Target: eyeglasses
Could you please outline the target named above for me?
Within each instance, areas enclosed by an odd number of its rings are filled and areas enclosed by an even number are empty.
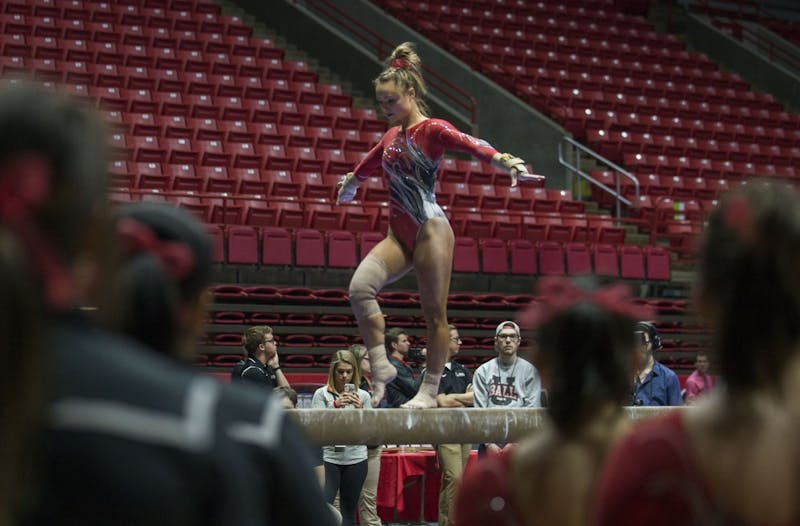
[[[450,340],[452,341],[461,343],[461,341],[462,341],[460,337],[451,337]]]
[[[277,345],[278,341],[277,338],[274,338],[270,339],[266,339],[264,340],[264,344],[273,344]]]
[[[515,334],[498,334],[497,337],[498,340],[507,339],[505,340],[515,341],[519,340],[519,336]]]

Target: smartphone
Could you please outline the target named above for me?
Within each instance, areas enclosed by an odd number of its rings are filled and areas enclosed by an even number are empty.
[[[344,392],[347,393],[355,393],[356,391],[355,385],[351,383],[346,383],[344,386]]]

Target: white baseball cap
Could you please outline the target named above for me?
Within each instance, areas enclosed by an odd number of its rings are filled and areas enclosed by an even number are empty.
[[[518,325],[514,322],[509,320],[510,321],[505,321],[499,324],[496,329],[496,338],[503,329],[513,329],[518,337],[520,336],[520,329]]]

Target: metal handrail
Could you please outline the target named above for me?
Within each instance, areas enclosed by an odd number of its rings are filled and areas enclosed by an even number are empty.
[[[328,0],[302,0],[303,4],[316,10],[344,28],[353,36],[360,39],[370,47],[374,49],[378,60],[383,60],[388,53],[397,46],[341,9]],[[436,81],[428,83],[456,105],[462,108],[469,113],[470,126],[473,134],[477,134],[477,100],[470,94],[434,70],[423,65],[424,72],[427,77]],[[459,97],[454,96],[453,92],[461,96]]]
[[[762,4],[752,5],[751,3],[740,0],[733,1],[727,1],[726,4],[735,4],[736,12],[729,10],[725,10],[732,14],[736,14],[741,18],[745,16],[755,16],[756,20],[760,20],[765,18],[769,18],[769,13],[764,10]],[[708,0],[701,0],[697,2],[689,5],[696,5],[699,10],[706,16],[710,16],[712,11],[711,2]],[[755,8],[753,9],[744,9],[747,8]]]
[[[569,170],[571,175],[576,175],[612,195],[616,201],[616,217],[621,218],[621,203],[631,207],[634,203],[623,196],[620,187],[620,176],[625,177],[633,182],[635,194],[635,202],[638,202],[640,194],[640,183],[635,176],[615,163],[568,136],[564,136],[558,146],[558,159],[560,164]],[[614,169],[616,190],[611,188],[582,170],[580,166],[580,156],[581,152]],[[564,142],[573,147],[575,161],[573,165],[564,156]],[[582,199],[582,191],[579,184],[578,189],[578,199]]]
[[[780,61],[795,69],[800,69],[800,55],[790,47],[781,45],[771,39],[767,38],[746,26],[741,25],[742,31],[742,41],[752,45],[760,51],[765,52],[770,62]]]

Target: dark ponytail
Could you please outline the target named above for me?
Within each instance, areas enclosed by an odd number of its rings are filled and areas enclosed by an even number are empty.
[[[19,510],[23,489],[26,485],[22,478],[25,472],[23,468],[29,465],[31,439],[39,422],[34,416],[40,413],[43,385],[47,372],[43,367],[43,333],[44,305],[41,290],[31,271],[31,266],[22,246],[18,242],[15,235],[0,226],[0,313],[0,344],[2,363],[0,370],[0,429],[2,433],[0,450],[0,525],[5,526],[14,523],[14,516]]]
[[[740,393],[760,388],[780,391],[782,375],[789,360],[795,356],[800,342],[800,208],[800,202],[794,189],[786,185],[761,181],[754,181],[724,196],[719,207],[712,212],[698,264],[698,293],[715,328],[714,347],[717,354],[715,358],[730,393]]]
[[[546,323],[539,330],[539,350],[543,365],[552,381],[548,389],[548,411],[557,430],[564,435],[570,435],[579,431],[582,425],[601,407],[610,402],[618,406],[626,405],[630,397],[632,355],[634,348],[634,320],[610,312],[590,303],[579,303]]]
[[[132,255],[122,266],[116,281],[117,293],[124,301],[119,301],[119,329],[126,334],[134,337],[153,349],[168,352],[176,347],[180,335],[178,313],[180,302],[177,286],[166,274],[162,264],[155,255],[147,253],[138,253]]]
[[[166,354],[183,356],[192,351],[196,327],[192,325],[192,314],[197,310],[209,283],[211,269],[210,242],[202,225],[188,213],[171,205],[143,202],[120,207],[114,217],[123,252],[122,260],[113,287],[114,300],[107,314],[114,327],[154,349]]]
[[[70,309],[81,291],[74,282],[76,264],[90,242],[88,234],[105,200],[106,176],[105,137],[101,121],[75,101],[32,85],[19,83],[0,87],[0,313],[0,456],[0,525],[13,524],[32,482],[23,479],[31,474],[31,445],[36,443],[36,431],[40,425],[46,378],[50,375],[47,343],[51,321],[51,314]]]

